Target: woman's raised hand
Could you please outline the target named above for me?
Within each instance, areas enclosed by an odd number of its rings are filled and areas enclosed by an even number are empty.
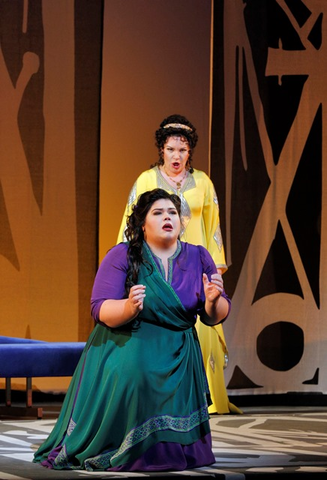
[[[145,288],[147,288],[143,285],[134,285],[130,290],[128,299],[134,316],[138,315],[139,312],[143,310],[143,305],[144,299],[146,295],[145,292]]]
[[[220,273],[216,273],[211,275],[211,281],[209,281],[207,274],[203,273],[203,280],[204,290],[205,296],[207,301],[214,303],[217,301],[224,289],[222,276]]]

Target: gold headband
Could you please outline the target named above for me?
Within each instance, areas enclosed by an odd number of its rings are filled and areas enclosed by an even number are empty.
[[[192,131],[192,128],[186,125],[178,123],[171,123],[169,124],[165,124],[167,125],[163,126],[164,129],[169,128],[183,129],[188,131]]]

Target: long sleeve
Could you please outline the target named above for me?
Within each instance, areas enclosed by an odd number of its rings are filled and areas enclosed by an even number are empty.
[[[119,300],[125,297],[125,284],[128,267],[127,256],[127,244],[121,244],[114,246],[105,256],[97,272],[94,283],[91,298],[91,314],[95,321],[98,322],[100,309],[103,302],[108,299]]]
[[[221,268],[224,273],[227,269],[223,241],[220,227],[219,208],[218,198],[212,181],[206,175],[206,182],[205,180],[206,188],[203,209],[203,225],[206,242],[206,247],[214,260],[217,268]]]

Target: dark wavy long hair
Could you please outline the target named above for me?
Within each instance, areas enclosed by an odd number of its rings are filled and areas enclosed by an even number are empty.
[[[143,249],[144,234],[143,229],[146,217],[151,207],[156,200],[166,199],[171,201],[177,210],[179,217],[181,217],[181,200],[176,194],[170,194],[166,191],[157,187],[156,189],[146,192],[140,195],[136,204],[134,205],[132,213],[127,220],[127,227],[125,231],[126,238],[129,242],[128,253],[128,265],[129,265],[125,287],[126,289],[126,294],[128,295],[130,288],[137,283],[140,264],[144,262],[142,253]]]
[[[161,123],[159,129],[155,133],[155,144],[158,149],[159,157],[158,161],[150,167],[156,166],[160,166],[164,164],[163,155],[163,149],[169,137],[179,137],[188,143],[189,147],[189,156],[187,166],[190,173],[193,173],[192,160],[193,151],[196,146],[198,139],[196,129],[192,123],[184,116],[177,114],[173,114],[164,119]],[[168,125],[172,125],[171,126],[164,128]],[[190,128],[182,128],[184,126]]]

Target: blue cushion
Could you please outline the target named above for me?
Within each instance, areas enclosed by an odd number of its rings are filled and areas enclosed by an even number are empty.
[[[38,342],[28,341],[20,343],[4,343],[0,344],[0,376],[5,378],[18,377],[44,377],[67,376],[72,376],[79,360],[86,342]]]
[[[29,339],[14,337],[0,336],[0,344],[7,344],[26,343],[45,343],[44,341]]]

